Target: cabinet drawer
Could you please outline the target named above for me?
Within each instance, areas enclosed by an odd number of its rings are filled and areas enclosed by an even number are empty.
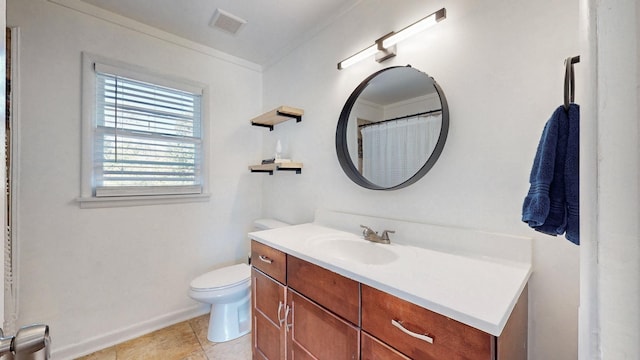
[[[489,360],[495,357],[495,338],[489,334],[428,310],[421,307],[365,285],[362,285],[362,329],[413,359],[444,359]],[[432,338],[432,344],[425,340]]]
[[[356,325],[359,325],[360,283],[323,268],[292,256],[288,256],[287,263],[287,272],[288,286],[293,289],[345,319]]]
[[[251,262],[253,266],[283,284],[286,284],[286,254],[271,247],[252,240],[251,245]]]
[[[290,320],[291,327],[289,331],[288,359],[301,360],[299,359],[355,360],[360,359],[360,345],[359,340],[360,330],[348,322],[336,316],[294,291],[288,290],[287,299],[291,309]]]
[[[387,345],[381,342],[375,338],[362,331],[361,334],[361,359],[364,360],[410,360],[410,359]]]

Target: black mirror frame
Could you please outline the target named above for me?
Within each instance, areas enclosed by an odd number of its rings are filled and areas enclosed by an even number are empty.
[[[411,177],[405,181],[397,185],[390,187],[383,187],[373,183],[366,179],[357,169],[351,160],[347,143],[347,127],[350,113],[356,101],[372,79],[384,72],[392,69],[405,67],[406,66],[394,66],[377,71],[360,83],[347,100],[340,114],[336,132],[336,151],[339,162],[343,170],[351,180],[362,187],[374,190],[397,190],[408,186],[416,182],[424,176],[433,166],[441,155],[448,135],[449,125],[449,112],[448,103],[442,90],[436,81],[432,78],[435,89],[440,99],[442,111],[442,122],[441,129],[437,143],[433,151],[423,166]],[[412,67],[408,64],[406,67]]]

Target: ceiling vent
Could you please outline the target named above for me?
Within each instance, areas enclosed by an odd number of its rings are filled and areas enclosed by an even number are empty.
[[[241,18],[227,12],[218,8],[216,9],[212,18],[209,24],[209,26],[215,29],[221,30],[234,35],[238,33],[241,29],[247,22],[247,21]]]

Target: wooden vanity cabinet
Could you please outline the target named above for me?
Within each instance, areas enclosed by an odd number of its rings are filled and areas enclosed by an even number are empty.
[[[282,359],[383,360],[527,360],[527,300],[528,294],[526,287],[521,294],[500,336],[495,336],[426,309],[369,286],[362,284],[321,267],[256,242],[252,240],[252,260],[253,348],[253,359],[268,360]]]
[[[360,292],[359,283],[332,272],[259,243],[252,241],[252,299],[253,323],[252,340],[254,360],[299,359],[360,359],[359,300]]]

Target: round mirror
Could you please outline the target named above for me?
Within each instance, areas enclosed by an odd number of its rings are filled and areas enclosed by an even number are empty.
[[[442,152],[449,128],[449,112],[447,102],[442,90],[432,77],[409,66],[399,66],[381,70],[368,77],[355,89],[346,102],[339,117],[336,134],[336,148],[339,161],[346,174],[356,183],[366,188],[378,190],[391,190],[403,188],[417,181],[429,171]]]

